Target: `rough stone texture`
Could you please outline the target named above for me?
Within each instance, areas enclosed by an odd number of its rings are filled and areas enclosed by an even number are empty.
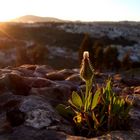
[[[140,78],[123,78],[122,81],[122,83],[126,84],[128,86],[139,86],[140,84]]]
[[[10,74],[5,74],[1,76],[0,85],[1,89],[4,90],[8,90],[14,93],[14,94],[21,95],[28,95],[30,89],[29,84],[28,86],[26,82],[25,82],[23,77],[16,74],[8,73]]]
[[[52,122],[51,118],[50,113],[51,112],[39,109],[35,109],[37,110],[33,110],[27,113],[27,118],[25,124],[28,126],[32,126],[34,128],[40,129],[45,127],[50,126],[50,125]]]
[[[48,103],[46,99],[37,96],[31,95],[32,96],[25,97],[20,106],[20,110],[26,114],[27,115],[25,121],[25,125],[30,126],[34,128],[41,129],[41,128],[54,129],[61,129],[61,125],[62,126],[62,130],[68,133],[72,133],[72,127],[70,127],[70,124],[61,117],[50,104],[51,103]],[[63,127],[64,125],[65,127],[65,128]]]
[[[70,81],[74,83],[80,84],[81,82],[82,84],[82,79],[80,78],[80,74],[72,74],[72,75],[66,78],[65,80]]]
[[[140,86],[134,88],[134,93],[136,94],[140,94]]]
[[[134,81],[129,81],[127,76],[123,77],[121,75],[110,73],[113,77],[113,89],[118,95],[122,95],[124,96],[129,95],[129,99],[134,101],[134,107],[130,110],[131,122],[131,131],[114,131],[99,137],[91,138],[86,138],[78,136],[74,136],[73,128],[70,123],[60,116],[56,111],[54,107],[60,103],[66,103],[71,95],[72,91],[81,89],[85,90],[85,84],[80,78],[79,73],[79,69],[74,70],[68,69],[61,70],[57,71],[47,66],[43,65],[23,65],[15,68],[9,67],[4,69],[0,69],[0,140],[102,140],[100,139],[107,140],[140,140],[140,105],[139,82],[130,83]],[[109,73],[95,73],[96,81],[100,86],[108,76]]]
[[[64,80],[71,75],[74,74],[74,71],[69,69],[63,69],[63,70],[51,72],[46,74],[46,78],[50,79],[51,80]]]
[[[1,135],[0,136],[0,140],[66,140],[66,138],[67,136],[60,132],[59,132],[52,130],[42,129],[44,130],[33,129],[29,127],[25,126],[21,126],[13,128],[13,132]]]

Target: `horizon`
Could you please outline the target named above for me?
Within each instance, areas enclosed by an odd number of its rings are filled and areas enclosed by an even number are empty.
[[[55,19],[58,20],[58,23],[60,19],[60,23],[62,21],[63,22],[79,22],[88,23],[92,22],[90,23],[95,22],[109,22],[107,23],[111,22],[115,22],[113,23],[120,22],[135,22],[139,23],[140,21],[139,19],[139,21],[129,20],[120,20],[116,21],[110,20],[98,20],[90,21],[76,20],[72,20],[62,19],[55,17],[45,16],[31,15],[25,15],[17,17],[16,18],[5,21],[0,21],[1,22],[17,22],[21,23],[19,22],[23,23],[21,22],[25,23],[24,22],[23,18],[26,17],[24,18],[28,17],[32,17],[30,18],[34,17],[37,18],[35,17],[40,18],[50,18],[51,20],[51,18],[55,20]],[[27,21],[30,23],[34,23],[34,21],[29,21],[31,20]],[[24,20],[29,20],[27,19],[26,19]],[[44,22],[46,22],[45,20]]]
[[[68,1],[64,0],[35,0],[21,0],[14,0],[10,1],[6,0],[0,0],[0,13],[4,13],[0,15],[0,22],[7,21],[24,16],[29,15],[37,16],[42,17],[50,17],[64,20],[75,21],[91,22],[94,21],[132,21],[140,21],[140,7],[139,9],[140,1],[138,0],[105,0],[107,1],[99,0],[75,0],[77,1],[71,0]]]

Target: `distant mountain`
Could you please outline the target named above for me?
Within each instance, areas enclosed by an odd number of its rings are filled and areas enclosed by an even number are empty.
[[[62,22],[63,20],[51,17],[43,17],[31,15],[27,15],[11,20],[13,22],[26,22],[24,23],[28,22],[26,23],[31,23],[34,22],[32,23],[37,22]]]

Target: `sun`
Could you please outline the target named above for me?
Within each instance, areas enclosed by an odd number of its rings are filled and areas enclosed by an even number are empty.
[[[9,21],[12,19],[10,15],[7,16],[3,15],[4,16],[0,16],[0,22],[4,22]]]
[[[4,21],[8,21],[17,17],[20,15],[21,15],[21,12],[22,10],[20,6],[19,8],[17,4],[20,3],[16,0],[11,1],[9,0],[0,0],[0,22]]]

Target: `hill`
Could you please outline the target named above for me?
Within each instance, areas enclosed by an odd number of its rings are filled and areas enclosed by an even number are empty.
[[[28,23],[41,22],[62,22],[63,20],[51,17],[43,17],[31,15],[24,15],[26,16],[19,17],[15,19],[10,20],[13,22],[21,22]]]

